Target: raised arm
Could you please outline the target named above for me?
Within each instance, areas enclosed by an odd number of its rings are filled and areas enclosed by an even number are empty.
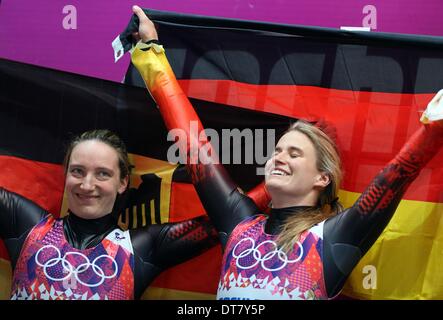
[[[139,7],[133,8],[140,21],[139,35],[143,42],[148,42],[148,47],[139,44],[132,53],[132,61],[140,73],[149,91],[158,105],[168,130],[179,129],[185,134],[179,142],[182,153],[187,155],[186,164],[202,203],[219,234],[221,242],[225,244],[230,233],[237,224],[245,218],[258,213],[258,209],[250,199],[238,191],[237,186],[231,179],[224,168],[219,162],[217,156],[203,131],[204,129],[199,118],[193,108],[187,97],[182,91],[168,62],[163,49],[157,42],[158,38],[153,24]],[[190,125],[198,127],[197,134],[193,136]]]
[[[326,221],[324,232],[324,264],[326,285],[329,297],[336,295],[342,288],[346,280],[358,262],[374,243],[385,228],[393,215],[406,190],[418,175],[421,170],[438,151],[443,144],[443,122],[434,122],[422,126],[409,140],[393,160],[378,174],[352,207],[340,214]]]
[[[42,218],[48,214],[45,210],[38,206],[33,202],[15,193],[9,191],[3,188],[0,188],[0,237],[5,243],[13,268],[14,268],[22,246],[29,232]]]

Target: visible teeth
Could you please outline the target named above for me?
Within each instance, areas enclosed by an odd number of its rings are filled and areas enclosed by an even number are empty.
[[[275,169],[271,171],[271,175],[274,175],[285,176],[287,175],[284,171],[277,169]]]

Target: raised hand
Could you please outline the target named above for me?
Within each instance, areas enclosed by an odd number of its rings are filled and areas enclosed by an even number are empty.
[[[430,123],[428,122],[439,121],[437,122],[443,123],[443,89],[437,93],[429,103],[420,120],[424,123]]]
[[[135,5],[132,8],[134,15],[135,13],[138,17],[140,22],[139,23],[139,28],[138,32],[132,34],[133,36],[137,41],[141,39],[143,42],[147,42],[151,40],[158,40],[158,36],[157,31],[153,22],[148,18],[144,12],[139,6]]]

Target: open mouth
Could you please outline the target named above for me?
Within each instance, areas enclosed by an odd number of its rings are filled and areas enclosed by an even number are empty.
[[[76,193],[77,198],[81,199],[79,200],[89,201],[94,200],[99,198],[99,196],[93,195],[84,195]]]
[[[275,176],[286,176],[290,175],[289,173],[282,169],[276,169],[278,168],[274,169],[270,172],[270,175]]]

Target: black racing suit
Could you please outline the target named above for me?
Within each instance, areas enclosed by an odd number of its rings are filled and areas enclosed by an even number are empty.
[[[134,298],[139,299],[144,291],[157,275],[167,268],[185,261],[203,252],[218,243],[217,235],[206,216],[181,222],[152,225],[141,228],[130,230],[131,240],[134,251]],[[18,259],[25,240],[32,228],[49,213],[31,201],[13,192],[0,187],[0,238],[3,239],[10,257],[13,270]],[[63,218],[64,233],[68,243],[77,249],[84,249],[93,247],[100,243],[111,231],[118,227],[116,219],[111,213],[101,218],[88,220],[80,218],[71,212]]]
[[[378,174],[352,207],[331,218],[327,219],[324,226],[324,249],[323,262],[325,283],[328,297],[333,297],[340,292],[347,278],[358,262],[374,243],[389,222],[407,188],[426,164],[440,148],[443,143],[443,126],[439,123],[432,123],[428,125],[424,125],[413,135],[395,158]],[[187,133],[187,144],[182,144],[182,152],[188,155],[187,166],[201,201],[219,234],[220,240],[224,246],[235,227],[245,219],[253,215],[262,213],[253,202],[238,191],[237,187],[218,160],[208,140],[204,139],[203,126],[189,101],[177,82],[163,50],[156,42],[153,49],[135,49],[132,54],[132,61],[142,76],[148,89],[158,105],[168,129],[178,128]],[[267,222],[267,233],[278,233],[287,214],[295,214],[299,209],[296,207],[273,210]],[[190,160],[192,144],[205,149],[204,155],[210,155],[210,159]],[[191,135],[189,127],[191,122],[198,123],[198,135]]]

